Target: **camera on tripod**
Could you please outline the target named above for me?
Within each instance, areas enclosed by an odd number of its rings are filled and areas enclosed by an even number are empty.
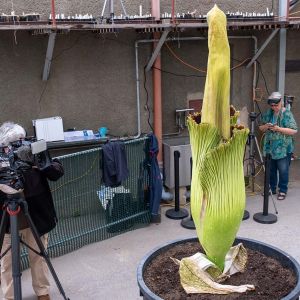
[[[284,95],[284,105],[285,107],[289,105],[292,106],[293,103],[295,99],[295,97],[291,95]]]
[[[250,112],[249,115],[249,117],[252,122],[255,121],[258,116],[259,115],[255,112]]]
[[[31,139],[19,140],[11,143],[7,146],[0,147],[0,183],[7,185],[17,190],[23,189],[23,171],[30,169],[34,166],[38,167],[39,169],[43,169],[50,165],[51,159],[47,150],[47,146],[46,141],[42,140],[37,141],[33,138],[29,138]]]

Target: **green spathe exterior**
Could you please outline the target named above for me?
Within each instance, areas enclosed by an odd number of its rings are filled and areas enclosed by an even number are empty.
[[[245,207],[245,191],[243,165],[244,149],[248,134],[248,129],[234,127],[231,135],[229,94],[230,88],[230,52],[226,29],[226,15],[216,6],[208,13],[209,35],[209,53],[206,83],[201,119],[202,123],[198,124],[193,116],[189,117],[188,122],[192,151],[193,163],[191,193],[191,209],[199,240],[205,251],[208,258],[223,271],[225,257],[233,243],[242,220]]]

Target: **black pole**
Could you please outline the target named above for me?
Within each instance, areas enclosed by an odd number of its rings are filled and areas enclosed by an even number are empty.
[[[179,164],[180,152],[178,151],[174,151],[174,165],[175,187],[175,211],[178,212],[180,208],[179,205],[180,200],[179,197]]]
[[[264,188],[264,195],[263,208],[263,212],[254,214],[253,218],[256,222],[266,224],[272,224],[276,222],[277,222],[277,216],[273,214],[269,214],[268,211],[269,198],[270,184],[270,169],[271,155],[268,153],[265,158],[265,167]]]
[[[179,164],[180,152],[176,150],[175,152],[174,150],[174,171],[175,191],[175,209],[170,209],[166,211],[166,215],[168,218],[175,219],[182,219],[188,216],[189,215],[187,210],[185,209],[180,209],[179,204],[179,177]]]
[[[263,215],[266,216],[268,215],[269,194],[270,188],[270,169],[271,155],[269,154],[266,155],[265,168],[265,178],[264,183],[265,181],[264,188],[264,194],[263,211]]]
[[[190,217],[188,217],[182,220],[181,223],[182,226],[187,229],[196,229],[195,223],[194,223],[191,210],[191,207],[190,208]],[[190,159],[190,169],[191,183],[192,181],[192,171],[193,165],[192,156]],[[191,205],[191,201],[190,204]]]

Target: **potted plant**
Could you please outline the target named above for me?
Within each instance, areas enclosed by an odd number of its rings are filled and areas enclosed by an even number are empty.
[[[154,258],[167,250],[171,252],[173,248],[179,247],[183,253],[179,255],[179,259],[173,259],[179,266],[180,279],[178,279],[186,293],[180,296],[178,291],[167,299],[183,299],[183,295],[194,294],[201,295],[197,299],[213,299],[215,294],[229,294],[234,293],[231,299],[236,299],[236,293],[247,293],[247,299],[259,299],[260,294],[267,298],[261,299],[297,299],[300,293],[299,272],[299,266],[297,262],[278,249],[252,240],[242,239],[236,239],[236,235],[243,217],[245,206],[245,186],[243,168],[243,158],[245,145],[249,130],[241,125],[237,125],[238,112],[230,108],[229,98],[230,86],[230,51],[227,34],[225,14],[216,6],[207,14],[209,27],[208,38],[209,56],[202,111],[201,115],[195,114],[188,117],[188,126],[190,134],[193,162],[191,193],[191,211],[200,243],[197,251],[205,252],[205,255],[197,254],[190,257],[184,257],[195,253],[187,253],[181,248],[188,243],[188,248],[192,248],[191,243],[195,240],[176,241],[161,247],[148,255],[141,263],[138,270],[138,283],[144,299],[163,299],[152,292],[145,284],[143,277],[147,266],[151,264]],[[278,272],[279,267],[289,278],[282,284],[286,287],[291,283],[290,289],[285,292],[276,294],[262,292],[261,287],[257,290],[252,282],[238,282],[238,284],[227,284],[228,279],[238,278],[238,275],[231,276],[237,270],[242,274],[255,273],[249,269],[255,265],[255,261],[268,261],[268,258],[277,260],[278,264],[273,271]],[[158,260],[158,268],[162,273],[162,260]],[[251,253],[250,268],[247,264],[248,253]],[[166,278],[159,276],[159,280],[166,286],[165,282]],[[271,289],[268,285],[262,289]]]

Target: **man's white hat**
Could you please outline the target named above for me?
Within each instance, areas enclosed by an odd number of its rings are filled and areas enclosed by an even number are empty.
[[[273,92],[269,97],[269,99],[281,99],[282,97],[281,93],[277,92]]]
[[[273,103],[277,104],[278,103],[281,101],[282,97],[281,93],[277,92],[273,92],[268,98],[268,103],[269,105]]]
[[[21,139],[25,138],[26,134],[26,133],[25,129],[21,126],[12,122],[4,122],[0,127],[0,146],[7,146],[11,143],[20,139]]]

